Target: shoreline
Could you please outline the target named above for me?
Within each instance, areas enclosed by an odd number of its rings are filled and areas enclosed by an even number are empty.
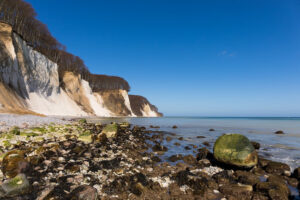
[[[175,134],[168,134],[162,131],[148,130],[144,127],[132,126],[127,123],[118,124],[118,132],[112,137],[104,137],[102,133],[106,125],[87,123],[85,119],[78,122],[66,121],[70,124],[59,125],[53,123],[40,128],[19,130],[15,132],[2,133],[0,142],[2,150],[2,172],[1,177],[2,185],[9,181],[7,174],[14,175],[23,173],[31,188],[22,192],[22,199],[46,199],[52,197],[56,199],[67,199],[79,194],[83,194],[95,199],[152,199],[160,197],[162,199],[193,199],[197,198],[204,199],[266,199],[270,198],[293,199],[293,195],[299,195],[297,188],[300,177],[296,177],[285,164],[267,160],[261,157],[257,166],[251,169],[239,169],[225,166],[215,161],[210,151],[203,145],[192,145],[188,147],[196,152],[197,156],[176,154],[164,159],[164,154],[170,150],[162,143],[170,143],[175,147],[184,139]],[[5,170],[4,164],[10,161],[4,156],[13,150],[23,163],[22,167],[12,159],[10,167]],[[12,143],[10,144],[2,142],[4,137]],[[22,151],[23,157],[19,155]]]

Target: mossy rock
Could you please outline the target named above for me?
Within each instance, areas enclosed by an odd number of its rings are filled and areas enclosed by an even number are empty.
[[[1,138],[6,139],[10,139],[8,140],[15,138],[15,135],[11,133],[3,133],[5,134],[1,134]]]
[[[42,137],[34,137],[32,140],[32,141],[37,142],[44,142],[46,140]]]
[[[39,136],[40,135],[34,132],[22,132],[21,131],[20,136],[31,137]]]
[[[84,119],[80,119],[78,122],[81,124],[86,124],[87,122],[87,120],[83,118]]]
[[[249,168],[254,166],[257,164],[258,160],[258,156],[253,146],[248,138],[240,134],[225,134],[221,136],[220,136],[215,143],[214,148],[214,155],[215,159],[226,164],[232,165],[240,167],[245,167]]]
[[[86,131],[82,133],[81,133],[78,138],[78,140],[88,144],[88,143],[92,143],[92,133],[91,135],[90,131]]]
[[[47,132],[46,128],[44,127],[35,127],[31,129],[33,132],[38,133],[42,133],[43,134]]]
[[[20,133],[20,128],[16,126],[15,126],[11,128],[9,132],[10,133],[15,135],[19,135]]]
[[[26,163],[25,157],[24,155],[24,151],[18,150],[14,150],[7,152],[3,158],[2,163],[2,171],[5,176],[9,178],[13,178],[14,177],[19,173],[20,173],[20,164],[22,163]]]
[[[9,148],[11,145],[12,147],[12,145],[9,140],[6,140],[2,141],[4,147]]]
[[[56,130],[56,128],[50,125],[48,128],[48,131],[51,132],[55,132]]]
[[[23,174],[18,174],[18,175],[11,179],[5,181],[0,187],[0,198],[1,198],[8,197],[6,198],[18,196],[24,194],[26,194],[30,192],[31,187],[25,175]]]
[[[101,134],[105,134],[107,138],[115,137],[118,132],[118,124],[114,123],[112,124],[107,124],[103,129],[101,133]]]

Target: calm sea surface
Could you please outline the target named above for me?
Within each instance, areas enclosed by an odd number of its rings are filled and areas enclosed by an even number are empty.
[[[183,136],[186,140],[180,142],[182,146],[179,147],[172,145],[177,140],[175,139],[170,143],[164,144],[169,147],[169,151],[165,155],[165,157],[178,153],[184,154],[193,152],[192,151],[188,152],[183,147],[190,144],[201,145],[205,141],[210,142],[210,150],[212,150],[216,138],[225,133],[239,133],[245,135],[251,140],[259,142],[261,145],[261,149],[259,150],[259,154],[269,159],[287,163],[293,168],[300,166],[300,118],[250,118],[244,117],[240,118],[222,117],[164,117],[162,118],[91,118],[90,121],[96,122],[107,123],[114,121],[121,122],[126,121],[134,125],[144,126],[148,129],[150,125],[160,126],[160,129],[152,129],[157,130],[175,133],[179,136]],[[278,130],[282,130],[286,133],[283,135],[277,135],[273,133]],[[205,136],[205,139],[198,139],[197,136]],[[172,128],[173,125],[178,125],[177,129]],[[216,130],[212,132],[208,130],[212,128]]]

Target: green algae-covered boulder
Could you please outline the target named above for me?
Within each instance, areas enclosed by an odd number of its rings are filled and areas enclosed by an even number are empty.
[[[78,138],[78,140],[83,142],[87,144],[90,143],[92,143],[92,133],[91,135],[90,131],[86,131],[82,133],[81,133]]]
[[[5,197],[13,197],[24,194],[30,192],[31,187],[25,175],[23,174],[18,174],[18,175],[11,179],[6,180],[3,184],[0,185],[0,197],[1,199]]]
[[[215,143],[214,148],[214,155],[215,159],[221,162],[232,165],[240,167],[245,167],[249,168],[254,166],[257,164],[258,160],[257,152],[255,150],[253,146],[248,138],[240,134],[225,134],[221,136],[220,136]]]
[[[107,138],[115,137],[118,131],[118,124],[114,123],[112,124],[107,124],[103,129],[101,133],[101,134],[105,134]]]

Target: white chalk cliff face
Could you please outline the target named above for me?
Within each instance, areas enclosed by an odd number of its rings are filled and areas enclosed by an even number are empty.
[[[93,92],[88,82],[72,72],[66,72],[62,79],[62,83],[59,82],[58,68],[57,64],[53,62],[43,55],[32,48],[18,35],[12,32],[11,27],[4,23],[0,23],[0,112],[8,112],[37,114],[48,115],[75,116],[88,116],[90,115],[108,117],[115,116],[158,116],[157,111],[150,106],[145,105],[142,112],[134,113],[132,109],[133,104],[130,99],[126,90],[110,90],[98,92]]]
[[[158,109],[153,105],[144,97],[136,95],[129,95],[129,99],[131,104],[131,107],[133,112],[136,116],[153,117],[159,117],[163,116],[163,114],[158,112]]]

